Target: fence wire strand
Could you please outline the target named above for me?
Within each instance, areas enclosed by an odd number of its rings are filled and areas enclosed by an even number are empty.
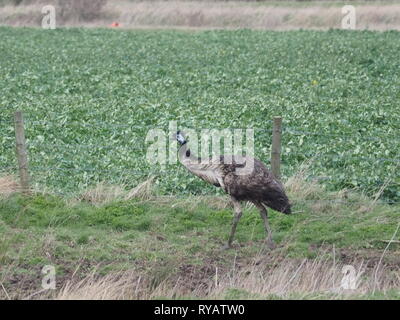
[[[24,118],[24,122],[29,125],[43,125],[66,126],[71,125],[92,127],[101,126],[101,127],[118,128],[145,129],[168,128],[168,124],[161,124],[141,125],[122,123],[114,123],[110,121],[103,121],[99,120],[88,122],[79,121],[75,120],[71,121],[67,121],[63,119],[41,120],[37,120],[28,118]],[[299,130],[284,124],[282,126],[282,132],[293,135],[310,136],[321,136],[328,137],[343,138],[355,136],[367,140],[380,140],[380,138],[375,135],[371,135],[367,136],[363,133],[358,131],[349,131],[337,133],[321,132],[316,132]],[[185,127],[191,127],[199,129],[210,129],[199,123],[193,123],[185,121]],[[257,127],[249,125],[253,130],[260,132],[273,132],[272,126],[268,128],[264,127]],[[13,124],[15,120],[11,119],[0,119],[0,123],[8,123]],[[224,127],[218,128],[210,128],[219,130],[224,129],[239,129],[244,130],[247,128],[234,128]],[[399,135],[385,133],[385,137],[399,138]],[[272,120],[263,121],[264,123],[271,124]]]
[[[115,123],[104,121],[66,121],[65,119],[39,120],[25,118],[26,126],[47,126],[66,127],[70,125],[84,127],[99,127],[119,130],[118,129],[125,128],[134,130],[163,129],[169,128],[167,124],[139,125],[124,123]],[[171,173],[169,170],[151,171],[121,168],[72,167],[40,166],[29,164],[29,170],[36,173],[56,171],[61,172],[65,175],[71,172],[104,173],[115,172],[133,175],[144,176],[160,176],[167,175],[171,176],[184,173],[178,171]],[[137,147],[139,139],[130,139],[114,141],[119,144],[109,144],[73,143],[44,143],[40,144],[28,141],[28,150],[48,150],[54,148],[65,148],[67,153],[70,149],[81,150],[117,149],[121,147],[121,143],[130,144],[134,145],[128,150],[133,151],[144,150],[143,147]],[[286,158],[300,157],[307,158],[318,157],[318,159],[329,159],[333,161],[345,161],[362,160],[374,162],[385,162],[400,163],[400,158],[396,157],[368,157],[349,153],[344,155],[325,153],[315,153],[281,152],[282,162],[284,164]],[[375,136],[367,136],[363,133],[358,131],[337,133],[329,132],[315,132],[299,130],[283,124],[282,133],[298,136],[316,136],[345,139],[352,138],[363,140],[371,140],[380,141],[384,138]],[[258,132],[261,134],[274,132],[270,125],[274,122],[268,119],[266,127],[253,127],[254,131]],[[0,166],[0,171],[6,172],[19,170],[17,166]],[[386,138],[395,138],[394,142],[400,142],[399,136],[387,132],[383,137]],[[0,123],[14,125],[14,119],[10,118],[1,118]],[[185,127],[193,127],[198,129],[200,123],[190,122],[185,122]],[[322,176],[312,176],[318,180],[337,180],[337,178]],[[247,130],[244,128],[212,128],[217,130],[226,129],[236,129]],[[343,199],[333,199],[331,200],[309,200],[312,201],[334,201],[338,200],[343,201]],[[10,146],[2,144],[1,149],[15,147],[11,144]],[[400,201],[390,201],[389,199],[388,203],[400,203]],[[396,182],[393,182],[388,185],[400,185]],[[383,183],[381,180],[375,182]],[[351,203],[355,201],[347,201]]]

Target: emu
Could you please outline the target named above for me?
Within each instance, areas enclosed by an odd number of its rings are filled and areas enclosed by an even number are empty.
[[[267,168],[262,162],[254,158],[247,156],[226,156],[213,157],[205,160],[192,155],[185,134],[181,131],[176,132],[176,138],[180,146],[178,153],[179,161],[192,173],[205,181],[223,189],[226,193],[230,195],[234,210],[234,217],[230,234],[227,242],[223,249],[227,249],[231,248],[238,223],[242,215],[241,201],[245,201],[252,202],[259,210],[264,223],[264,227],[267,235],[266,244],[271,249],[275,248],[276,246],[272,239],[272,234],[268,220],[267,207],[286,214],[291,214],[291,206],[282,184]],[[251,170],[239,172],[246,169],[246,165],[251,163]]]

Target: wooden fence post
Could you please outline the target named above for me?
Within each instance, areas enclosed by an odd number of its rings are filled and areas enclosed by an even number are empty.
[[[21,111],[17,111],[14,116],[15,124],[16,148],[16,153],[18,161],[20,179],[21,189],[24,194],[28,194],[30,191],[29,183],[28,164],[27,150],[26,145],[24,125],[23,116]]]
[[[274,117],[273,124],[272,146],[271,149],[271,168],[272,172],[277,179],[280,179],[281,177],[280,167],[281,163],[281,145],[282,123],[282,117]]]

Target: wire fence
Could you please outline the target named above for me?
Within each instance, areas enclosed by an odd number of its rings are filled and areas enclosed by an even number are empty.
[[[316,132],[297,130],[283,125],[282,129],[282,133],[298,136],[309,136],[330,137],[341,138],[358,137],[364,140],[373,140],[378,141],[383,138],[393,138],[400,142],[400,134],[389,134],[385,132],[383,136],[369,135],[365,135],[365,133],[357,131],[352,131],[337,133]],[[91,123],[79,121],[70,121],[66,122],[56,123],[56,127],[63,126],[74,125],[82,127],[100,127],[98,126],[113,128],[145,129],[149,130],[152,129],[167,129],[168,125],[143,125],[119,124],[102,121],[91,122]],[[208,128],[206,127],[192,126],[197,130],[240,130],[252,129],[256,132],[261,132],[272,133],[274,129],[270,128],[249,126],[248,128],[218,127]],[[32,125],[54,125],[54,121],[28,121],[24,120],[25,124]],[[8,120],[0,119],[0,123],[7,123],[14,126],[14,120]],[[74,145],[74,144],[69,143],[67,144],[60,144],[61,146]],[[87,145],[90,146],[100,146],[97,144]],[[186,123],[185,127],[190,128]]]
[[[25,124],[32,125],[44,125],[60,127],[61,126],[90,126],[116,128],[146,129],[163,128],[167,128],[169,124],[157,123],[146,125],[141,124],[141,125],[126,123],[115,123],[112,118],[108,121],[98,120],[75,120],[57,119],[41,120],[26,118],[25,116],[24,120]],[[373,135],[365,135],[365,132],[361,132],[357,130],[344,131],[339,133],[319,132],[300,130],[288,126],[283,124],[282,131],[294,135],[312,135],[330,137],[342,137],[354,135],[361,135],[365,139],[378,139],[380,138]],[[245,127],[240,127],[236,128],[227,126],[217,126],[209,127],[209,123],[189,121],[185,120],[184,123],[187,128],[193,127],[199,130],[204,129],[217,129],[215,130],[224,129],[240,129],[244,131]],[[253,124],[248,124],[247,128],[257,131],[272,132],[272,128],[273,120],[263,120],[263,127],[254,126]],[[6,123],[12,125],[14,124],[14,119],[10,117],[1,119],[0,118],[0,123]],[[398,138],[397,133],[389,134],[386,132],[384,136]],[[267,124],[269,127],[265,128]]]
[[[168,125],[145,125],[115,123],[99,120],[93,121],[68,121],[64,119],[36,120],[27,118],[24,121],[28,128],[35,126],[56,127],[60,129],[70,126],[94,128],[107,128],[112,129],[116,132],[122,128],[131,130],[134,137],[119,137],[104,144],[96,142],[56,141],[42,143],[34,141],[34,137],[28,137],[27,146],[28,153],[38,153],[57,152],[64,151],[72,160],[62,160],[56,165],[39,165],[35,159],[29,163],[28,167],[34,178],[39,180],[40,176],[44,177],[43,173],[52,173],[56,172],[72,176],[82,173],[93,173],[106,175],[111,173],[145,177],[150,176],[173,176],[179,174],[183,174],[184,170],[176,171],[166,170],[151,170],[123,167],[105,167],[101,165],[93,166],[83,166],[79,163],[74,163],[73,159],[80,151],[87,152],[83,155],[89,155],[89,151],[106,150],[114,150],[118,152],[119,148],[124,148],[124,144],[129,144],[129,152],[141,151],[141,161],[146,161],[144,155],[146,147],[144,142],[145,138],[142,131],[158,128],[168,129]],[[286,160],[298,157],[304,160],[316,158],[320,161],[338,160],[343,161],[366,161],[372,163],[390,163],[396,165],[400,164],[400,157],[365,156],[351,153],[355,150],[348,150],[347,154],[331,152],[325,153],[317,152],[313,153],[307,152],[287,152],[283,150],[281,155],[284,165]],[[333,132],[316,132],[299,130],[288,126],[283,126],[281,131],[283,135],[321,137],[347,139],[351,137],[357,137],[366,141],[379,141],[389,138],[399,143],[399,137],[394,134],[387,133],[381,136],[373,135],[366,135],[358,131],[337,133]],[[385,183],[389,186],[400,186],[399,180],[389,176],[373,181],[369,179],[370,183],[378,187]],[[253,127],[256,136],[274,133],[273,121],[263,121],[266,127]],[[15,172],[19,171],[19,166],[6,163],[5,167],[0,165],[0,172]],[[322,176],[309,174],[310,179],[321,181],[337,181],[338,177]],[[200,129],[207,129],[204,124],[193,122],[185,122],[185,126]],[[15,143],[11,137],[3,144],[2,149],[15,147]],[[14,118],[0,118],[0,123],[14,126]],[[349,200],[338,199],[326,200],[312,200],[313,201],[340,202]],[[400,201],[390,199],[388,200],[382,199],[389,203],[400,203]],[[218,130],[227,129],[237,129],[246,130],[243,128],[221,128],[211,128]]]
[[[164,129],[168,128],[168,124],[159,124],[141,125],[125,123],[116,123],[112,121],[90,120],[86,121],[82,120],[73,120],[73,121],[61,119],[45,120],[37,120],[26,118],[24,120],[25,124],[36,126],[36,125],[62,127],[70,126],[114,128],[141,129]],[[370,135],[366,135],[365,132],[361,132],[356,130],[342,131],[340,133],[322,132],[317,132],[300,130],[283,125],[282,130],[283,133],[300,136],[318,136],[338,138],[361,137],[365,140],[372,140],[379,141],[383,136]],[[273,133],[272,120],[263,121],[264,127],[258,127],[250,124],[246,127],[237,128],[226,126],[216,126],[212,128],[209,128],[209,123],[193,122],[184,121],[186,128],[194,128],[197,130],[221,130],[226,129],[233,130],[237,129],[239,130],[252,129],[256,132],[260,132]],[[399,134],[384,132],[384,138],[390,138],[399,139]],[[10,118],[0,119],[0,123],[6,123],[14,126],[14,119]],[[269,128],[264,125],[269,125]]]

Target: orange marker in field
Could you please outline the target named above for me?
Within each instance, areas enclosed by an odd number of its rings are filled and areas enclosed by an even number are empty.
[[[117,22],[113,22],[111,25],[111,27],[119,27],[119,23]]]

